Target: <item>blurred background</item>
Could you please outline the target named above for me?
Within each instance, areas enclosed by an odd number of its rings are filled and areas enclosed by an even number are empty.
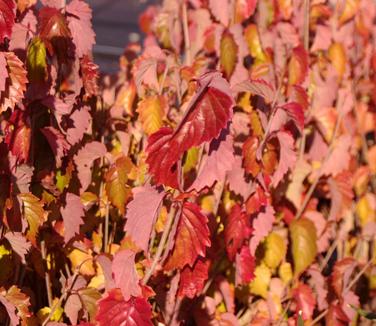
[[[143,37],[138,27],[138,17],[147,6],[151,4],[155,4],[161,2],[158,0],[87,0],[93,10],[93,26],[96,33],[96,44],[94,47],[94,54],[95,62],[100,65],[101,71],[109,73],[117,71],[118,67],[118,58],[122,53],[125,46],[131,41],[138,41]]]

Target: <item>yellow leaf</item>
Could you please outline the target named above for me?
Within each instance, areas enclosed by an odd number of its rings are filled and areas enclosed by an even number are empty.
[[[123,86],[118,93],[116,97],[115,104],[115,106],[123,108],[125,112],[131,116],[133,116],[133,105],[136,95],[136,87],[134,83],[133,82],[128,85]]]
[[[164,228],[166,224],[168,214],[167,209],[165,206],[162,206],[160,210],[160,212],[155,225],[155,229],[157,233],[163,232]]]
[[[234,72],[237,61],[238,47],[236,43],[232,34],[227,30],[225,30],[222,35],[222,37],[220,43],[220,56],[219,60],[222,68],[227,78],[229,78],[232,74]]]
[[[42,307],[37,313],[38,318],[42,321],[43,321],[47,318],[50,313],[52,308],[50,307]],[[50,319],[51,321],[55,321],[58,322],[61,318],[64,311],[62,307],[59,305],[54,311]],[[58,299],[56,298],[55,297],[52,303],[52,307],[53,307],[58,303]]]
[[[281,264],[279,268],[279,276],[283,282],[285,284],[286,284],[291,281],[291,280],[293,276],[291,264],[287,262],[285,262]]]
[[[27,237],[31,242],[35,244],[39,226],[41,226],[45,220],[45,212],[43,208],[43,203],[39,199],[39,198],[30,193],[25,193],[17,195],[22,204],[22,212],[28,223],[29,229],[27,233]]]
[[[346,68],[347,57],[343,46],[341,43],[333,43],[330,47],[328,51],[328,54],[329,58],[339,77],[341,80],[343,76]]]
[[[250,283],[250,292],[256,295],[259,295],[265,298],[267,297],[268,289],[272,274],[270,270],[266,265],[262,263],[262,264],[256,267],[255,272],[254,271],[255,276],[254,280]]]
[[[87,209],[89,208],[96,203],[97,203],[99,199],[98,199],[97,195],[91,192],[85,192],[80,195],[81,202],[85,207]]]
[[[66,170],[66,173],[63,175],[61,170],[58,170],[56,174],[56,185],[57,189],[61,192],[67,187],[68,187],[72,176],[73,168],[74,168],[72,163],[70,162]]]
[[[262,48],[257,27],[255,24],[250,24],[244,31],[244,35],[247,43],[250,55],[258,60],[262,62],[266,60],[266,57]]]
[[[80,269],[80,273],[87,276],[91,276],[95,275],[95,271],[93,263],[91,254],[90,254],[78,249],[74,249],[67,255],[70,260],[72,264],[72,268],[75,270],[77,267],[81,265]]]
[[[149,135],[157,131],[162,127],[163,123],[163,119],[167,106],[166,99],[162,96],[154,95],[156,96],[150,96],[145,99],[141,100],[138,104],[137,110],[142,124],[143,129],[147,135]]]
[[[125,211],[125,205],[131,194],[131,189],[127,184],[129,172],[132,170],[133,165],[131,161],[128,157],[121,157],[116,160],[114,165],[110,168],[106,175],[106,192],[110,201],[114,206],[118,208],[121,214],[123,215]]]
[[[278,4],[279,10],[285,20],[289,20],[291,17],[293,11],[293,7],[292,0],[278,0],[277,2]]]
[[[314,226],[313,222],[305,218],[300,218],[302,219],[294,220],[290,225],[290,233],[292,245],[292,253],[294,264],[294,272],[295,276],[300,275],[314,260],[316,256],[317,252],[317,238],[315,224]]]
[[[265,242],[265,254],[263,260],[267,266],[271,268],[272,269],[276,268],[284,258],[286,254],[287,249],[287,245],[284,239],[278,234],[274,232],[270,234],[269,234]]]
[[[191,147],[187,152],[183,168],[183,172],[186,173],[195,168],[197,163],[198,163],[199,153],[199,148],[197,147]]]
[[[359,219],[360,224],[363,228],[366,224],[370,222],[375,221],[376,217],[376,212],[374,208],[371,204],[371,201],[375,202],[375,198],[370,197],[373,195],[369,194],[366,194],[359,199],[356,205],[356,212]]]
[[[30,43],[27,49],[27,57],[26,62],[28,74],[28,77],[31,82],[40,82],[44,81],[47,75],[46,72],[47,67],[46,50],[44,43],[39,37],[34,37]]]
[[[4,258],[3,257],[11,254],[11,251],[7,249],[4,245],[0,245],[0,259]]]
[[[347,0],[342,3],[344,3],[344,7],[339,18],[339,22],[341,25],[343,24],[354,17],[356,14],[359,8],[360,1],[358,0]]]

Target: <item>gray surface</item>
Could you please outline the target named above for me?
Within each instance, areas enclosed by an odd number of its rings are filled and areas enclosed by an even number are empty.
[[[102,71],[107,72],[115,72],[118,67],[118,57],[122,52],[125,46],[133,39],[142,38],[138,25],[138,17],[147,6],[153,3],[158,3],[158,0],[87,0],[93,11],[93,24],[96,35],[96,44],[94,48],[94,58],[96,63],[100,65]]]

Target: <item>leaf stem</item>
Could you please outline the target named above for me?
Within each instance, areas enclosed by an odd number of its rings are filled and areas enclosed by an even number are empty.
[[[143,284],[146,285],[154,272],[157,265],[162,255],[166,242],[167,242],[170,231],[172,225],[175,217],[176,209],[174,205],[172,205],[170,213],[169,213],[167,222],[157,249],[157,251],[153,259],[153,260],[152,264],[150,268],[146,273],[143,280]]]
[[[40,244],[41,245],[41,249],[42,259],[43,259],[46,270],[45,275],[45,282],[47,293],[48,303],[51,308],[52,302],[52,297],[51,282],[49,273],[48,268],[46,256],[46,251],[45,242],[43,239]]]
[[[310,325],[312,326],[318,323],[321,319],[325,317],[328,312],[328,309],[325,309],[322,313],[317,316],[311,323]]]

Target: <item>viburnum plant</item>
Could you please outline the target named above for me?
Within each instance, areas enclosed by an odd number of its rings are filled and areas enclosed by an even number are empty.
[[[0,0],[0,325],[84,326],[167,325],[371,325],[376,307],[376,149],[375,138],[376,110],[376,5],[373,0],[165,0],[161,5],[149,7],[140,17],[140,26],[145,35],[143,43],[126,46],[116,76],[100,75],[91,53],[96,38],[91,25],[92,11],[83,0]]]

